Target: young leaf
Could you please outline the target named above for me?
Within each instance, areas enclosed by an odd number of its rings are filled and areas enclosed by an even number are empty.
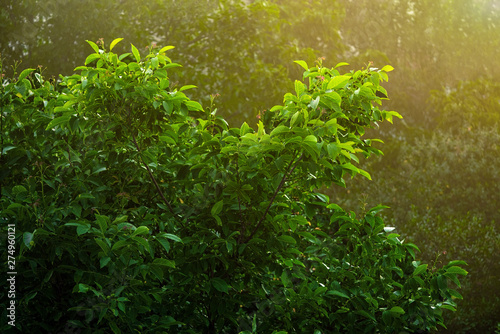
[[[176,48],[173,46],[166,46],[161,49],[160,50],[158,53],[161,54],[171,49]]]
[[[122,39],[123,41],[123,38],[117,38],[113,40],[110,45],[110,52],[113,49],[115,45],[119,43]]]
[[[200,103],[199,103],[195,101],[186,101],[185,104],[187,106],[188,110],[197,111],[203,111],[203,108]]]
[[[345,62],[341,62],[339,63],[334,67],[335,69],[339,67],[348,65],[350,64]]]
[[[132,44],[131,43],[132,52],[136,60],[136,62],[140,62],[141,56],[140,58],[140,54],[137,48]]]
[[[94,54],[96,53],[92,54],[91,54],[87,57],[85,61],[85,65],[87,65],[92,62],[96,60],[96,59],[100,59],[102,57],[98,54]]]
[[[381,70],[382,71],[389,72],[395,69],[391,66],[389,65],[384,66]]]
[[[295,60],[297,61],[293,61],[296,63],[306,70],[306,72],[309,68],[306,62],[301,60]]]
[[[180,91],[189,90],[187,89],[197,88],[197,86],[193,85],[184,85],[186,86],[182,86],[179,90]]]
[[[30,68],[23,70],[20,74],[18,80],[19,81],[21,81],[25,78],[31,73],[34,71],[35,71],[35,69]]]
[[[343,87],[350,79],[350,76],[344,76],[336,76],[331,78],[328,84],[327,89],[335,89]]]
[[[93,41],[86,40],[86,41],[93,49],[98,55],[100,52],[99,48],[96,43],[92,42]]]

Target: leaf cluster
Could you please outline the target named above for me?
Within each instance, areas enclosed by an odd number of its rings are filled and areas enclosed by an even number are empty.
[[[18,251],[17,264],[20,275],[19,324],[26,331],[79,329],[87,333],[155,332],[184,333],[285,332],[414,332],[443,326],[442,309],[455,310],[455,299],[462,296],[447,283],[460,284],[456,276],[467,274],[458,260],[438,269],[416,261],[417,246],[400,239],[377,214],[383,207],[376,207],[360,218],[342,209],[316,190],[323,185],[345,185],[345,176],[371,176],[357,166],[359,153],[368,156],[382,153],[371,145],[377,139],[363,139],[366,129],[401,115],[380,108],[387,94],[382,84],[393,67],[369,68],[342,74],[335,68],[296,62],[304,68],[303,81],[295,81],[295,91],[284,95],[283,103],[264,112],[255,129],[245,123],[234,129],[218,114],[214,104],[204,108],[184,93],[195,86],[171,87],[168,73],[177,66],[165,53],[173,47],[151,48],[145,56],[132,44],[130,53],[119,55],[111,51],[121,39],[115,39],[106,51],[104,43],[88,42],[94,51],[72,76],[63,77],[55,84],[30,69],[2,85],[2,156],[5,168],[2,172],[2,221],[16,224]]]

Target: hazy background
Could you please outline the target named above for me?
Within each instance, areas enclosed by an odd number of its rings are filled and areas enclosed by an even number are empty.
[[[383,138],[386,144],[380,146],[386,156],[360,162],[372,175],[373,181],[356,178],[344,189],[325,189],[333,201],[359,214],[372,206],[382,203],[391,206],[385,213],[386,222],[397,227],[401,235],[421,247],[421,259],[439,265],[453,259],[462,259],[468,262],[469,274],[460,291],[464,295],[457,312],[446,314],[449,333],[494,333],[500,320],[500,135],[498,127],[500,112],[500,0],[314,0],[306,1],[278,0],[271,1],[161,0],[20,0],[12,1],[0,0],[0,52],[7,73],[41,65],[45,76],[71,75],[92,51],[85,41],[103,38],[106,45],[119,36],[126,39],[113,50],[119,53],[129,52],[129,42],[142,49],[154,44],[177,46],[168,56],[185,67],[172,74],[171,81],[179,85],[196,84],[192,98],[207,102],[211,94],[221,94],[216,100],[219,112],[235,126],[245,121],[255,126],[257,113],[281,102],[283,94],[293,88],[293,80],[301,78],[301,68],[292,62],[302,58],[310,65],[323,56],[323,65],[331,67],[342,61],[350,63],[346,71],[367,66],[370,61],[380,68],[389,63],[394,69],[386,86],[390,99],[384,107],[400,112],[405,118],[393,126],[385,124],[373,135]]]

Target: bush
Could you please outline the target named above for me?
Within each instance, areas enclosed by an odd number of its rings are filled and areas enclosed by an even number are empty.
[[[462,261],[452,261],[440,268],[415,261],[416,245],[404,242],[377,214],[383,207],[377,206],[359,218],[330,202],[327,196],[315,191],[324,184],[345,184],[345,175],[370,175],[350,162],[358,162],[357,152],[367,156],[381,152],[371,146],[373,140],[361,138],[368,127],[399,114],[378,108],[387,92],[380,85],[392,68],[366,69],[341,75],[337,69],[297,62],[304,70],[304,82],[295,81],[295,93],[285,93],[283,106],[275,106],[262,115],[256,130],[244,123],[238,128],[229,128],[225,120],[217,116],[214,101],[207,109],[184,94],[192,85],[170,90],[168,71],[176,66],[165,54],[171,47],[153,50],[143,58],[133,45],[131,52],[119,56],[111,51],[119,39],[112,41],[109,52],[89,41],[94,51],[72,76],[64,77],[56,84],[47,81],[37,72],[29,69],[2,85],[2,157],[5,168],[2,173],[2,220],[15,225],[17,285],[16,327],[24,332],[80,330],[87,333],[153,332],[186,333],[282,332],[299,333],[426,331],[443,325],[442,310],[455,310],[455,299],[462,297],[451,285],[460,285],[456,275],[466,275]]]

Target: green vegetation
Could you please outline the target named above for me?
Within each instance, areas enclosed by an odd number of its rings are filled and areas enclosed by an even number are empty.
[[[384,86],[392,99],[383,102],[386,109],[399,111],[405,120],[380,123],[380,128],[368,130],[366,134],[384,140],[384,155],[365,160],[361,155],[359,168],[369,171],[374,181],[361,177],[346,180],[347,190],[325,183],[321,189],[334,202],[362,220],[369,208],[383,204],[391,207],[379,214],[387,225],[393,226],[410,242],[420,246],[419,260],[439,266],[453,259],[467,261],[470,274],[463,278],[461,292],[464,296],[456,312],[443,313],[447,329],[439,327],[439,333],[488,333],[497,331],[500,321],[500,266],[498,176],[500,93],[500,67],[496,66],[500,41],[500,8],[497,0],[320,0],[300,1],[278,0],[154,0],[150,1],[76,0],[6,0],[0,9],[0,57],[3,61],[4,85],[15,84],[24,68],[37,68],[27,78],[36,89],[41,88],[36,76],[40,74],[51,88],[52,98],[42,98],[48,102],[59,97],[63,90],[55,81],[60,81],[59,74],[72,75],[75,68],[85,62],[89,50],[84,40],[111,42],[116,36],[124,37],[128,43],[119,43],[112,50],[119,55],[129,51],[128,42],[136,45],[142,55],[160,51],[155,45],[175,45],[168,55],[182,62],[183,70],[168,71],[168,87],[172,92],[194,83],[198,87],[185,92],[192,100],[214,110],[227,121],[229,128],[240,127],[245,121],[255,132],[260,119],[268,131],[278,125],[268,107],[283,103],[282,95],[295,89],[295,80],[302,80],[302,68],[292,61],[300,58],[313,65],[319,59],[330,67],[342,61],[350,63],[342,68],[344,73],[355,72],[360,68],[389,64],[396,69]],[[20,154],[13,159],[26,160],[3,132],[2,157]],[[1,104],[3,125],[7,126],[7,115],[12,106],[5,95]],[[10,134],[33,136],[25,124],[35,121],[27,118],[20,123],[24,125]],[[142,199],[142,193],[126,198],[120,190],[124,208]],[[143,185],[125,178],[119,181],[124,189],[133,185],[139,191]],[[3,160],[0,177],[3,185],[9,176]],[[93,174],[88,177],[102,183],[107,172]],[[190,110],[195,118],[204,118],[204,111]],[[35,108],[31,96],[23,108]],[[78,146],[75,139],[71,133],[67,143]],[[22,97],[30,92],[19,88]],[[116,156],[121,159],[126,148]],[[54,142],[47,137],[48,147]],[[120,169],[117,178],[125,173]]]
[[[378,214],[384,207],[378,205],[359,218],[352,212],[346,212],[316,190],[326,184],[345,185],[345,175],[371,177],[353,164],[361,152],[365,157],[382,153],[370,145],[377,139],[362,139],[366,129],[400,115],[380,108],[386,90],[381,85],[393,67],[371,68],[340,74],[341,63],[332,69],[296,60],[304,70],[303,81],[294,81],[295,92],[285,94],[283,105],[276,105],[264,114],[255,131],[245,123],[233,129],[216,112],[213,102],[207,109],[184,95],[193,85],[172,89],[168,78],[172,68],[179,67],[164,53],[174,47],[152,48],[145,57],[132,44],[131,52],[119,55],[111,51],[121,39],[114,40],[108,48],[88,41],[94,51],[72,76],[63,77],[54,85],[31,68],[2,85],[4,174],[1,204],[3,220],[16,225],[18,287],[17,328],[24,332],[83,330],[88,333],[157,332],[199,333],[272,332],[278,333],[385,332],[389,333],[426,331],[443,325],[442,310],[455,310],[455,300],[463,297],[453,288],[460,285],[457,275],[466,275],[463,261],[451,261],[442,267],[436,260],[429,265],[416,260],[417,245],[402,241],[392,227],[386,227]]]

